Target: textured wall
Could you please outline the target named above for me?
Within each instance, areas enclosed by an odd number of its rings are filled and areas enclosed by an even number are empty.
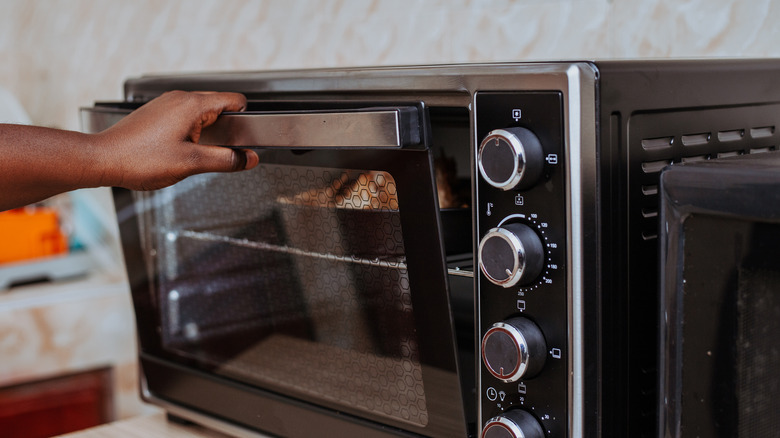
[[[99,99],[119,99],[124,78],[150,72],[291,68],[576,58],[693,57],[706,56],[780,56],[780,3],[769,0],[524,0],[177,0],[172,1],[80,0],[3,0],[0,4],[0,85],[16,94],[36,124],[78,129],[77,108]]]

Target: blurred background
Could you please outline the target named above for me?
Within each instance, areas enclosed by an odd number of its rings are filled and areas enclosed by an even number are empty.
[[[4,61],[0,73],[0,85],[13,91],[36,124],[78,129],[77,107],[97,100],[121,98],[123,79],[147,73],[224,70],[243,70],[553,59],[692,57],[763,57],[780,55],[780,3],[769,0],[340,0],[178,0],[174,1],[4,0],[0,3],[0,55]]]
[[[123,80],[145,74],[214,71],[572,59],[730,57],[774,57],[780,55],[780,3],[769,0],[368,0],[171,0],[167,1],[77,0],[1,0],[0,11],[0,121],[79,130],[79,108],[100,100],[122,99]],[[0,259],[0,431],[35,423],[37,417],[52,425],[56,413],[74,411],[62,417],[79,420],[37,433],[24,428],[23,436],[44,436],[152,411],[138,401],[134,322],[108,189],[82,191],[0,217],[0,256],[10,247],[10,236],[19,237],[29,231],[46,242],[39,253]]]

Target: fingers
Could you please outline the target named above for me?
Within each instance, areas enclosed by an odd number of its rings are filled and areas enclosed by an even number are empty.
[[[243,94],[228,92],[193,92],[194,95],[197,95],[201,97],[200,107],[204,114],[213,114],[218,115],[223,112],[230,112],[243,111],[246,107],[246,98]],[[212,120],[209,124],[214,122]]]
[[[199,117],[196,118],[196,122],[192,127],[189,133],[189,137],[193,143],[198,143],[202,129],[213,124],[222,112],[230,112],[243,111],[246,106],[246,99],[244,95],[238,93],[222,92],[192,92],[187,96],[196,101],[196,109],[199,113]]]

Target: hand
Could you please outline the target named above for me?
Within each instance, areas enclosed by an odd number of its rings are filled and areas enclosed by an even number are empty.
[[[237,150],[216,146],[197,145],[202,128],[213,124],[222,111],[242,111],[247,102],[243,95],[235,93],[189,92],[173,91],[168,92],[144,105],[98,136],[98,148],[105,171],[99,185],[117,186],[137,190],[154,190],[171,185],[191,175],[207,172],[227,172],[251,169],[259,163],[258,155],[252,150]]]
[[[236,93],[203,93],[175,91],[163,94],[130,114],[114,126],[98,134],[90,134],[33,126],[0,124],[0,211],[30,204],[67,191],[88,187],[115,186],[139,190],[158,189],[175,183],[193,174],[219,171],[228,172],[254,168],[259,162],[258,154],[249,150],[234,150],[222,147],[197,144],[202,128],[213,123],[222,111],[240,111],[247,105],[244,96]]]

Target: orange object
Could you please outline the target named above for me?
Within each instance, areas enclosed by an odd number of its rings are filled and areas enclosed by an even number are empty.
[[[54,209],[43,207],[38,208],[21,208],[0,213],[0,263],[5,263],[62,254],[68,251],[67,240],[60,228],[58,214]]]

